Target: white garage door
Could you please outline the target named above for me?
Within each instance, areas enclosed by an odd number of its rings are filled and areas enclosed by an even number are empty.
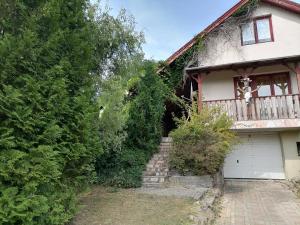
[[[265,179],[285,179],[281,149],[281,146],[279,136],[275,134],[251,134],[240,136],[240,144],[236,145],[233,151],[228,156],[225,161],[224,170],[224,174],[225,178],[242,178]]]

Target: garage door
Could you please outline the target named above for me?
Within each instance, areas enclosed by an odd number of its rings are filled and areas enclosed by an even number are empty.
[[[275,134],[264,134],[256,135],[251,134],[240,136],[240,144],[236,145],[233,150],[228,156],[225,161],[224,170],[224,174],[225,178],[242,178],[265,179],[285,179],[281,149],[281,146],[279,136]]]

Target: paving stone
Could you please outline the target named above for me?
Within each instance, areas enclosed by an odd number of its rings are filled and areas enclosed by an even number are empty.
[[[300,225],[300,202],[291,190],[289,190],[284,182],[276,181],[238,181],[232,180],[225,183],[223,202],[223,207],[220,218],[216,222],[217,225]]]

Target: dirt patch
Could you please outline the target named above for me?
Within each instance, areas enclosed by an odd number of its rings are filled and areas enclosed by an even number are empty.
[[[125,190],[123,189],[117,190],[97,186],[97,187],[92,188],[92,191],[84,196],[81,201],[81,209],[72,222],[71,225],[186,225],[193,224],[189,217],[193,208],[194,199],[190,198],[181,198],[161,196],[138,193],[136,190]]]

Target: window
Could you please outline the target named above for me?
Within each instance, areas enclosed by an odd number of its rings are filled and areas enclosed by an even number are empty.
[[[254,43],[256,42],[255,39],[254,29],[253,22],[251,23],[249,23],[242,25],[242,35],[243,45],[255,44]]]
[[[272,41],[271,33],[270,22],[270,18],[266,18],[264,19],[260,19],[256,20],[257,34],[258,42],[268,42]]]
[[[267,42],[274,41],[272,26],[271,16],[267,16],[263,17],[259,17],[252,20],[254,21],[252,21],[242,25],[241,28],[242,41],[242,45],[246,45],[258,43],[262,43]]]
[[[275,96],[286,95],[291,94],[291,87],[290,78],[288,73],[279,73],[277,74],[250,76],[251,82],[251,89],[253,90],[257,90],[253,93],[253,97],[258,97]],[[235,85],[235,95],[237,99],[242,99],[243,97],[243,93],[241,90],[243,86],[242,82],[240,81],[241,77],[237,77],[234,79]]]

